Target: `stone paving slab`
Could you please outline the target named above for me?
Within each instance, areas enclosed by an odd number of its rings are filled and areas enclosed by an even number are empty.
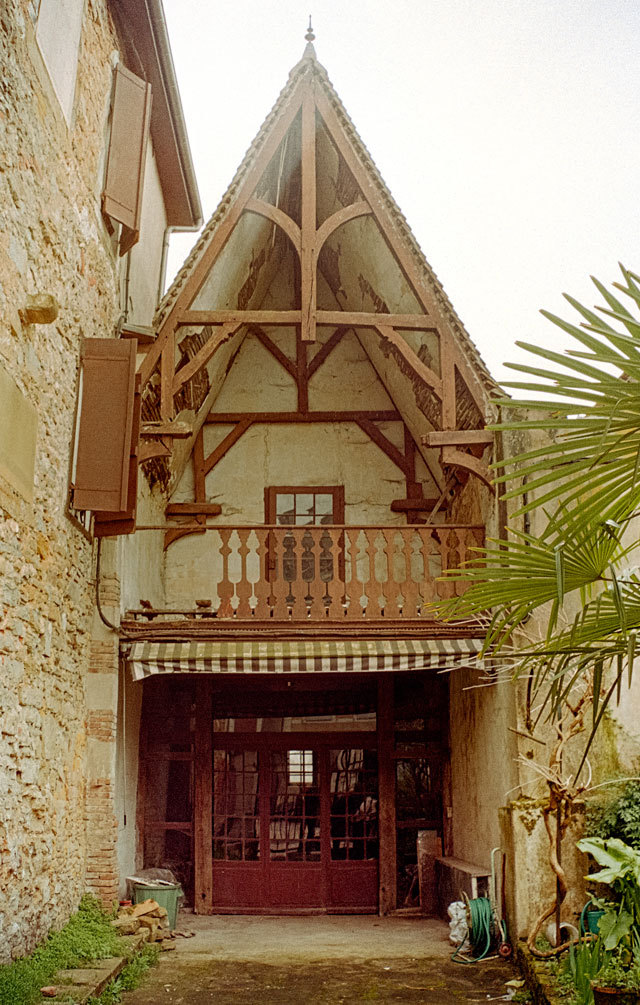
[[[326,961],[322,964],[275,966],[250,962],[217,962],[203,957],[177,960],[173,953],[170,967],[164,959],[148,974],[141,987],[124,995],[123,1005],[263,1005],[354,1005],[373,1001],[381,1005],[479,1005],[486,1002],[506,1000],[506,982],[514,977],[514,970],[502,961],[465,965],[434,959],[400,961],[396,959],[353,963],[343,960]]]
[[[119,975],[131,957],[148,939],[148,931],[145,930],[132,936],[121,937],[121,942],[124,946],[126,955],[122,957],[107,958],[95,961],[91,967],[68,969],[57,972],[50,986],[56,989],[56,997],[42,996],[41,1002],[54,1003],[71,999],[78,1005],[84,1005],[90,998],[100,996],[110,981]]]
[[[116,957],[96,961],[95,965],[89,968],[81,968],[57,971],[54,982],[51,986],[57,989],[57,998],[43,997],[42,1001],[54,1002],[59,998],[72,997],[74,1001],[82,1005],[91,997],[100,995],[110,981],[119,974],[127,963],[127,957]]]
[[[372,916],[257,917],[241,916],[203,918],[184,913],[176,927],[196,931],[196,938],[176,941],[176,951],[161,959],[135,991],[124,994],[123,1005],[319,1005],[353,1005],[370,1002],[388,1005],[468,1005],[505,1000],[507,982],[517,976],[514,966],[499,959],[464,965],[452,962],[447,925],[435,919],[380,918]]]

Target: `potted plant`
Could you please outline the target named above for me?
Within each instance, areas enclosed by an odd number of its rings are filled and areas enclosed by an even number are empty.
[[[584,838],[577,843],[580,850],[590,854],[602,868],[586,878],[593,882],[609,886],[613,895],[612,899],[592,898],[592,902],[603,911],[598,930],[606,955],[603,967],[592,982],[595,1005],[640,1005],[640,852],[618,839]]]
[[[630,965],[624,961],[624,953],[615,953],[608,960],[591,984],[594,998],[594,1005],[638,1005],[640,1001],[640,963],[634,961]]]

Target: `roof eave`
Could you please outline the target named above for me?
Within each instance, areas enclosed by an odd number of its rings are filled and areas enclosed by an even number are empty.
[[[141,62],[141,67],[131,66],[135,73],[141,70],[151,86],[153,95],[151,129],[154,151],[165,202],[168,226],[175,230],[196,231],[203,223],[202,209],[170,45],[162,0],[110,0],[124,31],[123,48],[131,50],[132,63]]]

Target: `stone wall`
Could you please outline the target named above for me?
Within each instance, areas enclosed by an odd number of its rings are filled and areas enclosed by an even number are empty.
[[[0,466],[0,901],[0,963],[29,951],[53,927],[63,925],[88,883],[109,898],[115,891],[115,821],[113,805],[117,655],[113,637],[92,637],[93,573],[91,543],[66,512],[81,336],[113,337],[118,316],[121,264],[99,210],[112,74],[112,54],[119,47],[105,0],[86,0],[75,99],[67,125],[38,49],[26,0],[5,0],[0,7],[0,149],[0,369],[16,391],[10,413],[5,394],[0,400],[0,424],[6,432],[14,422],[18,450],[35,454],[35,464],[24,463],[21,477],[15,477],[10,465]],[[25,325],[19,316],[28,296],[38,293],[53,294],[61,308],[52,324]],[[18,418],[36,410],[37,419],[28,435]],[[86,828],[94,835],[87,853]]]

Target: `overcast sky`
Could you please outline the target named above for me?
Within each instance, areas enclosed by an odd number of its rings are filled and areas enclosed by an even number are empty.
[[[312,12],[317,54],[429,262],[496,378],[509,380],[503,361],[522,359],[516,339],[551,345],[567,344],[562,333],[539,315],[541,306],[571,318],[573,311],[562,299],[563,290],[592,305],[599,300],[589,274],[609,283],[618,277],[617,261],[640,273],[640,0],[316,0],[163,0],[204,211],[208,220],[302,52],[308,15]],[[194,242],[194,234],[173,237],[168,278],[172,278]]]

